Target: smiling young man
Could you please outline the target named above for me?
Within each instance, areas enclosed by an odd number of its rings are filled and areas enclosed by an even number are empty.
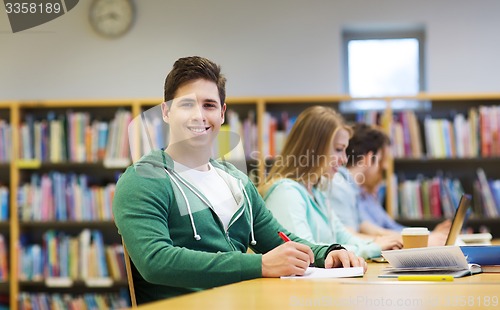
[[[143,157],[125,172],[118,181],[113,203],[113,211],[116,224],[127,248],[133,265],[133,276],[136,295],[139,304],[240,281],[262,277],[275,277],[304,274],[310,263],[324,268],[359,266],[367,267],[365,261],[337,244],[320,246],[309,243],[288,232],[274,219],[248,177],[230,164],[213,160],[211,151],[225,115],[225,78],[220,72],[220,67],[207,59],[199,57],[186,57],[176,61],[165,82],[165,93],[162,108],[163,119],[169,126],[169,144],[166,149],[154,151]],[[285,232],[292,241],[284,243],[278,235],[279,230]],[[256,254],[247,253],[249,246]]]

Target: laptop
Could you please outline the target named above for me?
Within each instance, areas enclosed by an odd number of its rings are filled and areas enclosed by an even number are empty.
[[[467,194],[462,194],[460,201],[455,213],[447,238],[445,245],[455,245],[458,237],[462,229],[464,222],[466,218],[468,208],[470,207],[471,199],[471,195]]]
[[[462,194],[460,201],[453,218],[449,233],[448,234],[447,239],[445,243],[446,246],[451,245],[455,245],[457,239],[461,232],[464,223],[467,216],[467,210],[469,209],[471,201],[471,195],[467,194]],[[379,257],[371,258],[370,261],[377,262],[387,262],[387,260],[382,256]]]

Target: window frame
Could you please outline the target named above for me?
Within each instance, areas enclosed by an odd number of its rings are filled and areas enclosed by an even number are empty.
[[[351,40],[367,40],[400,39],[407,39],[409,38],[418,40],[419,52],[418,62],[419,82],[419,88],[418,92],[423,92],[427,89],[426,85],[425,70],[425,31],[419,28],[418,29],[400,30],[364,30],[346,29],[342,31],[342,51],[343,59],[341,62],[343,67],[342,70],[343,90],[345,93],[350,95],[349,74],[349,62],[348,45]]]

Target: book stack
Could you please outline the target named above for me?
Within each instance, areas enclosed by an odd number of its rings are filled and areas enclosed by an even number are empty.
[[[123,291],[119,293],[112,293],[100,294],[88,293],[83,295],[69,294],[61,294],[57,293],[53,294],[43,293],[33,293],[21,292],[19,296],[19,310],[46,309],[124,309],[130,307],[129,299],[127,292]]]
[[[452,120],[444,119],[433,119],[427,116],[424,121],[424,128],[427,152],[427,156],[433,158],[447,158],[454,157],[463,158],[500,156],[500,106],[480,106],[479,109],[470,109],[467,119],[463,114],[456,114]]]
[[[130,152],[129,145],[128,126],[132,119],[131,111],[120,109],[115,114],[115,116],[109,124],[109,131],[106,148],[106,154],[104,160],[105,167],[122,167],[130,165]]]
[[[68,121],[67,130],[69,150],[69,161],[74,162],[92,162],[101,161],[104,159],[108,136],[108,122],[96,120],[91,121],[91,117],[89,113],[85,112],[69,112],[67,115]],[[59,130],[54,133],[63,132],[61,127]],[[61,139],[63,137],[61,133]]]
[[[20,220],[25,221],[112,221],[112,200],[116,185],[112,183],[105,186],[93,186],[89,185],[88,176],[83,174],[78,175],[73,173],[66,174],[57,172],[53,172],[46,174],[32,174],[30,182],[20,186],[18,192],[18,204]]]
[[[420,133],[420,126],[414,111],[403,111],[394,115],[394,121],[392,124],[391,130],[393,139],[392,147],[394,157],[399,158],[419,158],[423,155],[422,146],[422,139]]]
[[[128,136],[126,127],[131,117],[131,112],[119,109],[110,123],[99,120],[92,120],[89,112],[74,112],[70,110],[58,115],[54,112],[48,112],[46,118],[38,119],[32,114],[26,114],[20,126],[19,158],[23,160],[32,160],[55,163],[66,162],[95,162],[114,159],[121,160],[129,158]]]
[[[464,191],[460,181],[457,179],[453,179],[440,176],[437,176],[430,179],[422,177],[415,180],[406,180],[399,183],[398,190],[398,202],[399,200],[398,213],[399,217],[412,219],[431,218],[452,217],[459,202],[460,198]]]
[[[19,276],[20,280],[37,281],[45,280],[48,286],[71,286],[75,280],[84,280],[87,286],[109,286],[113,280],[117,281],[126,279],[126,273],[124,265],[123,247],[118,244],[104,246],[102,233],[97,230],[84,229],[78,236],[72,236],[60,231],[50,230],[44,233],[42,237],[42,244],[33,244],[28,242],[28,236],[22,236],[23,241],[20,248],[20,272]]]
[[[500,180],[488,180],[486,175],[483,169],[479,168],[477,171],[477,179],[474,183],[474,192],[475,202],[473,207],[475,214],[489,218],[497,218],[500,214]]]
[[[479,129],[481,140],[480,146],[481,152],[481,156],[484,157],[500,156],[500,106],[480,106],[479,109]]]
[[[357,111],[355,121],[359,123],[364,123],[370,125],[376,125],[380,124],[380,113],[377,111],[371,110],[373,111]]]
[[[273,158],[280,154],[285,142],[287,136],[296,120],[296,116],[289,116],[287,112],[282,112],[278,117],[272,116],[270,112],[265,112],[263,119],[263,135],[262,139],[263,149],[263,156],[266,158]]]

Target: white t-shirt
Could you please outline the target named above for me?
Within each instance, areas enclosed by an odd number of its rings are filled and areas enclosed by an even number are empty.
[[[212,205],[215,212],[220,219],[226,231],[230,221],[234,214],[238,208],[236,201],[228,186],[222,177],[217,172],[213,166],[209,163],[209,171],[201,171],[190,168],[174,161],[174,170],[185,179],[194,187],[200,191],[209,201]]]

